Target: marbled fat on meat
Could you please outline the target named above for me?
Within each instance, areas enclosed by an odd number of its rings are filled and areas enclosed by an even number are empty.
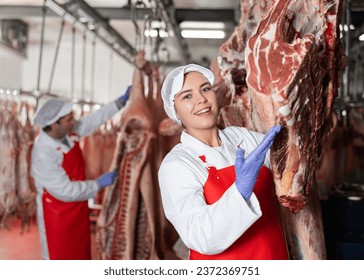
[[[283,129],[276,139],[271,150],[271,163],[278,199],[283,206],[282,211],[287,240],[292,258],[317,259],[325,258],[325,252],[320,210],[314,175],[315,169],[332,125],[331,111],[339,84],[339,70],[343,68],[344,57],[338,34],[338,27],[342,10],[342,0],[312,0],[308,1],[294,0],[260,0],[248,2],[241,0],[242,11],[240,23],[226,43],[221,46],[218,59],[221,74],[226,82],[233,97],[231,103],[221,109],[222,123],[227,125],[240,123],[250,129],[265,133],[273,124],[282,123]],[[240,121],[236,116],[237,112],[241,114]]]
[[[277,1],[267,16],[259,25],[255,33],[250,37],[245,51],[247,75],[247,82],[251,97],[253,125],[256,130],[265,132],[271,126],[280,122],[287,123],[283,132],[276,140],[272,150],[272,162],[277,194],[282,204],[295,213],[301,210],[307,202],[307,193],[311,186],[318,157],[322,151],[322,147],[331,126],[331,116],[326,113],[332,109],[332,102],[327,105],[326,100],[333,100],[337,93],[332,86],[331,69],[326,67],[330,52],[334,51],[337,43],[333,44],[332,40],[337,35],[332,27],[337,22],[332,22],[337,11],[334,0],[321,6],[318,1]],[[286,111],[278,111],[283,105]]]

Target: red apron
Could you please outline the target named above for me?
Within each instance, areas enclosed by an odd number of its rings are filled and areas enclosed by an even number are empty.
[[[288,254],[284,236],[280,222],[280,218],[274,193],[274,187],[273,178],[271,172],[267,167],[263,166],[261,169],[254,187],[254,192],[260,204],[262,212],[262,216],[239,238],[228,248],[221,253],[213,255],[207,255],[201,254],[194,250],[190,250],[190,259],[195,260],[288,260]],[[236,180],[235,169],[233,165],[219,170],[214,167],[207,167],[209,173],[208,178],[204,186],[204,194],[207,204],[214,204]],[[205,159],[202,155],[201,159]]]
[[[90,235],[89,210],[87,201],[75,202],[64,202],[57,199],[50,194],[45,189],[42,197],[45,228],[48,246],[49,258],[56,260],[87,260],[91,259],[91,246]],[[81,181],[85,180],[85,165],[81,150],[77,141],[74,146],[69,152],[64,155],[62,166],[69,177],[71,181]]]

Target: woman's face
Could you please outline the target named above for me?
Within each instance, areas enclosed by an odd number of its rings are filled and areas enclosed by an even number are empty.
[[[203,130],[215,127],[218,115],[218,108],[216,96],[209,81],[199,72],[190,72],[185,75],[184,83],[180,92],[175,95],[174,102],[177,116],[182,122],[187,131],[190,133],[196,130]]]

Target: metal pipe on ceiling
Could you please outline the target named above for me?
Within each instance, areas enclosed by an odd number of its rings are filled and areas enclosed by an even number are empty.
[[[154,0],[157,7],[156,11],[157,10],[160,14],[161,18],[165,23],[169,32],[169,36],[172,36],[174,42],[180,56],[182,64],[186,64],[189,63],[191,59],[191,55],[187,44],[185,40],[181,35],[181,30],[178,23],[176,22],[174,14],[175,10],[174,4],[170,0],[168,7],[167,7],[162,0]]]
[[[240,12],[236,9],[198,9],[178,8],[174,8],[174,14],[177,22],[184,21],[215,21],[230,22],[235,25],[237,23],[236,18],[239,18],[236,13]],[[38,17],[42,16],[41,6],[19,5],[0,5],[0,18],[7,18]],[[102,18],[112,20],[130,20],[131,7],[125,6],[123,7],[92,7]],[[153,16],[153,11],[149,8],[138,8],[138,13],[142,19],[146,16]],[[56,12],[51,11],[46,15],[49,17],[53,17],[58,16]]]
[[[90,6],[83,0],[74,0],[74,1],[82,12],[86,13],[86,15],[90,17],[100,26],[97,27],[105,29],[108,34],[112,36],[115,41],[114,44],[118,44],[124,51],[124,55],[130,56],[126,59],[133,64],[134,60],[135,49],[128,43],[126,39],[119,34],[96,10]]]
[[[112,27],[92,8],[86,3],[82,0],[73,1],[72,4],[78,5],[78,8],[82,10],[82,12],[86,14],[94,21],[95,29],[90,29],[86,23],[81,22],[77,16],[71,11],[66,7],[70,5],[61,5],[54,0],[46,0],[45,5],[51,10],[64,19],[72,25],[76,27],[79,31],[83,33],[87,33],[92,36],[98,38],[106,45],[112,49],[119,55],[129,62],[129,63],[134,64],[134,55],[135,51],[133,47]]]

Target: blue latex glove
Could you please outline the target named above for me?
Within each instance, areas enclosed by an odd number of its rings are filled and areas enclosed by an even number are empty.
[[[116,176],[117,176],[117,172],[116,171],[112,171],[112,172],[105,173],[103,174],[97,179],[96,180],[100,187],[100,189],[101,189],[112,184],[113,184],[114,181]]]
[[[235,167],[236,177],[236,185],[238,189],[241,194],[246,200],[250,198],[259,173],[260,169],[263,165],[266,154],[270,148],[276,136],[279,132],[282,126],[278,125],[270,128],[261,143],[256,147],[254,151],[249,154],[245,159],[244,156],[244,151],[239,147],[236,153]]]
[[[131,85],[129,85],[124,94],[119,97],[118,99],[124,103],[126,103],[126,102],[129,98],[130,88],[131,90]]]

